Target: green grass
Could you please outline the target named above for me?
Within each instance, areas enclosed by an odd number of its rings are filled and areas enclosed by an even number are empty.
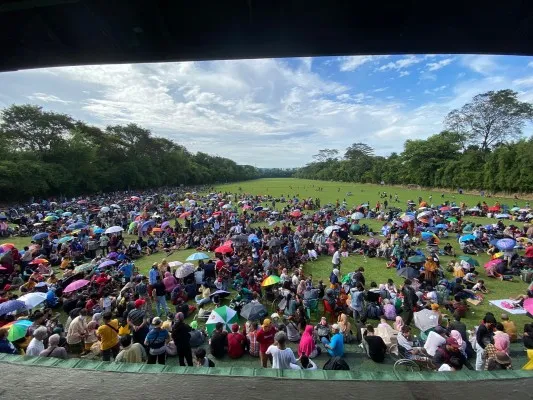
[[[240,194],[239,187],[243,192],[256,195],[261,194],[269,194],[275,196],[298,194],[300,198],[319,197],[322,205],[329,202],[334,203],[338,198],[341,203],[345,198],[349,207],[367,202],[373,207],[379,199],[378,192],[383,191],[393,194],[397,193],[400,199],[399,207],[404,209],[407,200],[417,201],[418,195],[428,202],[429,194],[433,194],[433,203],[441,202],[440,192],[382,186],[293,179],[263,179],[219,186],[217,190]],[[478,323],[487,311],[491,311],[499,317],[501,310],[489,304],[488,300],[505,298],[524,293],[527,285],[516,278],[511,282],[501,282],[486,277],[486,284],[490,292],[485,298],[484,302],[478,306],[472,307],[465,321],[470,327]],[[342,272],[347,273],[362,265],[365,269],[365,276],[368,282],[373,281],[384,284],[390,277],[398,284],[402,283],[402,278],[397,277],[394,271],[385,268],[385,260],[376,258],[365,258],[361,256],[351,256],[343,261]],[[327,283],[331,269],[331,256],[321,256],[318,261],[306,264],[304,268],[306,274],[312,274],[315,282],[322,278]],[[154,262],[160,262],[165,254],[160,252],[149,256],[145,256],[135,262],[141,273],[146,273]],[[464,201],[469,206],[473,206],[479,201],[484,200],[480,196],[445,193],[445,200],[459,202]],[[179,260],[183,261],[195,250],[191,249],[177,252],[166,258],[169,261]],[[8,238],[0,241],[0,243],[9,242],[14,243],[19,248],[29,244],[30,238]],[[512,205],[515,200],[502,198],[485,199],[490,206],[497,200],[504,204]],[[494,223],[494,219],[470,217],[466,220],[481,224]],[[512,318],[520,328],[531,319],[524,316],[513,316]],[[365,223],[378,232],[383,222],[365,219]],[[488,255],[482,254],[478,258],[481,265],[488,261]],[[450,237],[449,241],[453,244],[459,255],[459,247],[454,238]],[[442,256],[441,261],[445,266],[451,258]],[[483,267],[478,267],[481,277],[485,279]],[[126,234],[125,239],[126,243],[135,238]],[[525,206],[525,200],[518,201],[518,206]],[[320,193],[315,189],[319,186],[324,189]],[[353,196],[346,196],[346,192],[352,192]],[[258,222],[258,226],[264,225]],[[445,274],[450,277],[449,273]]]

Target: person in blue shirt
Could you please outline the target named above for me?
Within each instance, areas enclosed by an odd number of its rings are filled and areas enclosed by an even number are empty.
[[[333,324],[331,328],[333,333],[331,340],[328,340],[325,336],[321,340],[327,350],[328,354],[332,357],[343,357],[344,353],[344,340],[343,336],[340,332],[340,328],[339,328],[338,324]]]
[[[55,293],[55,289],[51,288],[47,291],[46,300],[47,307],[54,308],[58,306],[58,299]]]
[[[125,283],[130,282],[133,272],[133,263],[129,262],[124,262],[120,267],[119,269],[119,273],[122,273],[125,279]]]
[[[150,285],[154,285],[155,284],[157,280],[157,276],[159,276],[159,272],[157,263],[153,263],[152,267],[149,272],[149,283]]]

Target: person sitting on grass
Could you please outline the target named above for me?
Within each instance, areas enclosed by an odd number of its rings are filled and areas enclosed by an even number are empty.
[[[222,322],[218,322],[215,326],[215,329],[212,335],[210,342],[210,350],[212,355],[216,358],[223,358],[228,348],[227,333],[226,331],[223,331],[224,324]]]
[[[144,346],[139,343],[132,343],[132,337],[128,335],[120,338],[120,343],[122,350],[120,351],[115,359],[115,363],[142,363],[147,361],[147,355]]]
[[[485,294],[489,293],[488,289],[485,286],[484,280],[480,279],[479,279],[475,285],[473,286],[471,290],[474,292],[480,292],[484,294]]]
[[[344,357],[344,339],[341,333],[340,334],[340,329],[338,324],[332,324],[331,328],[333,335],[330,340],[323,337],[321,340],[326,349],[328,353],[331,357]]]
[[[504,328],[505,334],[506,332],[509,336],[511,342],[516,342],[518,337],[517,332],[517,328],[514,322],[510,320],[509,321],[509,317],[506,313],[502,313],[501,316],[501,322]]]

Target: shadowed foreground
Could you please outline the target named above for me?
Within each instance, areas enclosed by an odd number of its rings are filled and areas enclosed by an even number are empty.
[[[224,399],[247,398],[290,398],[323,399],[325,394],[332,399],[351,399],[356,393],[359,398],[379,397],[389,399],[427,399],[430,392],[432,400],[444,399],[475,398],[529,399],[532,379],[502,380],[462,382],[394,382],[326,381],[276,380],[265,378],[249,378],[163,374],[140,374],[87,371],[71,369],[61,370],[54,368],[23,366],[10,364],[2,368],[3,383],[0,393],[0,399],[50,399],[61,400],[76,397],[85,400],[115,398],[115,399],[160,398],[176,395],[183,399],[210,398]]]

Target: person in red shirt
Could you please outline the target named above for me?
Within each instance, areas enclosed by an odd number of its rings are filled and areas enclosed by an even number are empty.
[[[90,295],[90,299],[86,302],[85,308],[90,312],[92,312],[94,307],[99,304],[99,298],[98,294],[94,293]]]
[[[239,332],[239,325],[236,323],[234,323],[231,328],[232,332],[227,335],[228,347],[228,356],[231,358],[240,358],[244,354],[244,350],[246,339],[244,335]]]
[[[257,334],[256,340],[260,345],[260,349],[259,353],[262,366],[267,369],[268,363],[268,359],[272,364],[272,356],[265,353],[270,345],[274,344],[274,338],[276,331],[275,327],[272,326],[270,318],[263,321],[262,327]]]
[[[528,243],[526,249],[525,253],[525,257],[527,261],[527,264],[531,266],[532,264],[533,266],[533,243]]]

